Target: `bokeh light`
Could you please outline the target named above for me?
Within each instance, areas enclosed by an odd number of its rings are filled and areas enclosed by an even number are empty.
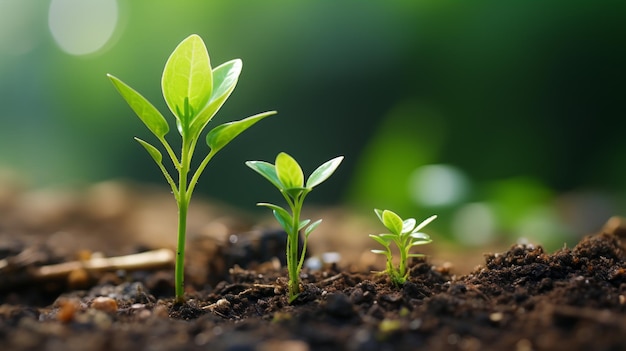
[[[429,165],[418,168],[412,173],[409,183],[409,191],[411,196],[417,205],[429,207],[436,207],[456,205],[464,200],[469,190],[469,183],[462,171],[455,167],[450,165],[437,164],[439,165]]]
[[[104,47],[111,38],[118,22],[118,5],[116,0],[52,0],[49,9],[49,27],[54,40],[62,50],[71,55],[84,55],[96,52]]]
[[[453,215],[451,227],[453,236],[460,244],[471,246],[476,246],[488,244],[496,237],[496,219],[493,211],[486,203],[470,203],[463,206]]]
[[[37,19],[38,6],[35,2],[19,0],[2,0],[0,3],[0,59],[1,62],[5,55],[13,57],[19,56],[27,53],[33,50],[41,39],[37,32]]]

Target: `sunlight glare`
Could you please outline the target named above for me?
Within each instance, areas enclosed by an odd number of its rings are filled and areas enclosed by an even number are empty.
[[[52,0],[49,9],[49,27],[55,41],[62,50],[71,55],[84,55],[93,53],[103,48],[112,37],[118,21],[118,5],[116,0]]]

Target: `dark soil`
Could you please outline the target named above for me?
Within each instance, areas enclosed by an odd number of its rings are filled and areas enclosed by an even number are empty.
[[[286,294],[286,273],[272,253],[279,252],[283,238],[280,232],[257,233],[253,240],[241,238],[231,245],[216,245],[204,237],[191,238],[188,251],[187,303],[180,305],[173,304],[173,273],[171,267],[125,270],[102,270],[76,269],[61,277],[42,277],[32,272],[42,267],[74,260],[78,252],[58,249],[79,246],[82,239],[67,242],[52,240],[44,228],[21,228],[25,221],[15,221],[16,209],[6,203],[0,214],[0,310],[0,350],[383,350],[626,350],[626,252],[620,241],[624,231],[620,222],[602,233],[584,238],[573,248],[564,248],[552,254],[546,253],[540,246],[514,245],[507,252],[485,255],[484,263],[468,274],[456,276],[454,270],[447,265],[436,266],[424,260],[412,262],[409,281],[400,287],[392,286],[385,276],[329,263],[316,271],[305,270],[302,275],[302,293],[294,303],[288,304]],[[55,221],[60,228],[93,227],[95,219],[74,208],[70,220]],[[102,236],[102,246],[109,256],[142,251],[149,248],[111,248],[111,242]],[[96,253],[85,251],[82,260],[88,260]]]

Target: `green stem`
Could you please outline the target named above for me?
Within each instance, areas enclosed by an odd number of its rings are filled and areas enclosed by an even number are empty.
[[[402,248],[400,248],[400,254],[399,279],[401,279],[403,284],[406,273],[406,267],[407,255],[404,249]]]
[[[396,243],[398,245],[400,256],[400,261],[398,269],[398,273],[397,281],[398,285],[402,284],[406,281],[407,269],[407,262],[408,250],[406,241],[407,239],[401,237]]]
[[[186,235],[187,214],[190,201],[191,195],[187,188],[188,175],[190,167],[191,156],[189,152],[189,146],[186,141],[185,133],[183,133],[181,160],[179,172],[179,182],[177,203],[179,208],[178,225],[177,250],[175,266],[175,299],[176,303],[184,303],[184,267],[185,257]]]
[[[187,194],[182,194],[181,199],[178,204],[179,209],[178,216],[178,230],[177,247],[175,267],[175,287],[176,303],[184,303],[184,265],[185,255],[186,233],[186,221],[189,202]]]
[[[300,289],[299,285],[300,281],[299,276],[298,247],[299,231],[298,231],[300,220],[301,202],[294,198],[294,202],[288,201],[292,211],[292,220],[291,231],[288,235],[288,249],[287,262],[289,277],[288,287],[289,293],[289,303],[293,302],[300,293]]]

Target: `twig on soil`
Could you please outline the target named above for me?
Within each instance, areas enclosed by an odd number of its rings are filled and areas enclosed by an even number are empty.
[[[147,270],[170,266],[174,263],[174,253],[168,249],[159,249],[140,253],[114,257],[95,257],[85,261],[72,261],[53,265],[43,266],[33,272],[32,276],[36,279],[53,279],[67,276],[73,271],[80,269],[84,269],[90,272],[106,271],[125,270]]]
[[[329,284],[337,280],[344,276],[342,275],[344,274],[340,273],[325,279],[320,282],[320,284],[325,285]]]
[[[67,279],[72,272],[82,270],[88,273],[108,271],[125,270],[129,271],[136,270],[151,270],[171,266],[174,262],[174,254],[172,250],[166,249],[159,249],[140,253],[114,257],[94,257],[87,260],[66,262],[58,264],[47,265],[30,269],[20,270],[3,274],[0,280],[0,290],[9,289],[19,285],[29,284],[44,281],[59,279]],[[7,262],[0,262],[0,268],[11,265]]]

